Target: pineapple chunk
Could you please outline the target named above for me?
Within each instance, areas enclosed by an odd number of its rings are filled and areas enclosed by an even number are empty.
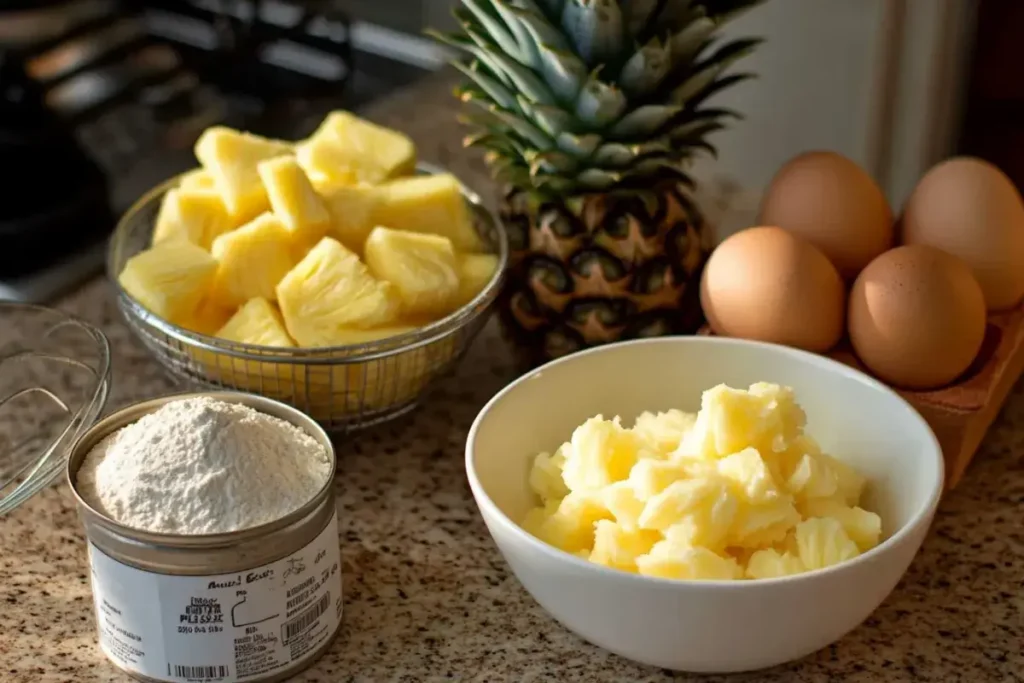
[[[194,189],[217,190],[216,183],[212,175],[204,169],[200,168],[188,172],[181,176],[178,187],[182,189]]]
[[[234,342],[264,346],[281,347],[295,347],[294,343],[287,333],[279,312],[274,305],[265,298],[255,297],[247,302],[216,332],[216,336]]]
[[[220,236],[212,243],[211,254],[219,261],[214,286],[214,294],[221,303],[228,306],[240,306],[254,297],[262,297],[271,300],[276,299],[276,286],[296,263],[292,242],[292,235],[277,216],[265,212],[244,226]]]
[[[297,241],[311,246],[325,236],[331,219],[324,202],[316,192],[306,175],[293,156],[283,156],[258,163],[257,169],[265,189],[274,213],[291,233]]]
[[[303,368],[287,363],[242,359],[223,353],[196,348],[189,351],[194,360],[204,367],[205,374],[222,383],[233,385],[241,390],[255,392],[287,401],[304,394],[304,379]],[[247,302],[217,331],[215,336],[232,342],[272,347],[294,347],[294,343],[285,330],[279,313],[273,304],[262,298],[254,298]]]
[[[346,111],[336,111],[329,114],[311,137],[298,145],[296,151],[299,162],[311,177],[316,176],[331,182],[350,184],[358,182],[378,183],[390,178],[412,173],[415,168],[416,154],[414,145],[408,137],[398,132],[366,121]]]
[[[361,254],[368,236],[374,226],[372,215],[381,193],[377,187],[365,185],[350,186],[338,185],[325,190],[322,196],[331,217],[330,234],[351,250]]]
[[[185,321],[195,314],[214,277],[217,267],[217,261],[203,249],[189,242],[173,240],[155,246],[130,258],[119,276],[118,281],[124,290],[151,312],[169,321]]]
[[[397,320],[399,309],[399,302],[391,284],[376,280],[355,254],[330,237],[325,237],[278,283],[276,291],[288,332],[299,345],[306,347],[319,347],[345,344],[345,332],[350,329],[367,329],[389,325]]]
[[[215,297],[205,296],[193,314],[183,319],[171,321],[186,329],[206,336],[212,336],[232,317],[233,309],[225,307]]]
[[[375,224],[403,230],[440,235],[449,238],[456,250],[471,252],[480,250],[481,243],[458,181],[450,173],[397,179],[380,186],[381,196],[372,213],[372,218]]]
[[[232,222],[218,193],[209,189],[190,189],[181,188],[170,190],[165,194],[157,217],[151,244],[156,244],[175,239],[185,240],[208,250],[214,238],[233,227]]]
[[[457,254],[457,269],[459,276],[459,290],[454,302],[457,307],[465,306],[471,302],[486,286],[490,282],[498,268],[498,258],[491,254]]]
[[[208,129],[201,135],[195,146],[194,152],[203,167],[212,177],[230,215],[239,222],[251,219],[269,208],[268,199],[257,169],[259,162],[293,152],[289,144],[222,127],[216,126]]]
[[[378,227],[370,233],[365,246],[365,260],[374,276],[393,284],[401,299],[404,312],[411,315],[428,315],[448,312],[459,287],[456,258],[450,239],[443,237]]]

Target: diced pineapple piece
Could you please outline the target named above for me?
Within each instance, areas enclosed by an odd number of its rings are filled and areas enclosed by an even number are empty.
[[[788,552],[781,553],[774,549],[768,548],[759,550],[753,553],[748,560],[745,573],[748,578],[754,579],[777,578],[801,573],[807,570],[798,556]]]
[[[211,254],[219,261],[214,286],[214,295],[226,306],[240,306],[252,298],[259,297],[276,300],[276,286],[297,262],[293,252],[292,235],[277,216],[265,212],[244,226],[220,236],[212,243]]]
[[[644,508],[644,502],[639,500],[632,486],[627,479],[610,485],[602,491],[602,500],[605,506],[612,514],[619,525],[625,529],[632,529],[639,528],[639,518]]]
[[[654,413],[645,411],[637,417],[632,430],[645,441],[648,446],[661,456],[667,456],[676,450],[682,437],[694,424],[697,415],[673,409],[663,412]],[[497,261],[496,257],[488,255],[465,255],[464,260],[488,258],[493,259],[496,270]],[[465,268],[461,272],[464,286],[466,278]],[[481,290],[486,281],[479,286]]]
[[[807,517],[832,518],[837,520],[862,552],[869,550],[878,544],[881,534],[881,519],[877,514],[858,507],[847,506],[843,501],[833,498],[808,500],[804,505],[802,511]]]
[[[402,302],[403,312],[413,316],[442,314],[451,310],[453,300],[458,292],[459,282],[455,252],[450,241],[443,237],[378,227],[370,233],[364,248],[366,264],[376,278],[390,282],[395,288]]]
[[[374,206],[380,201],[381,193],[377,187],[366,185],[355,185],[353,186],[334,186],[322,192],[323,200],[331,217],[330,234],[351,250],[359,254],[363,253],[365,242],[374,226],[373,219]]]
[[[801,561],[810,570],[832,566],[853,558],[860,554],[859,548],[849,536],[839,521],[831,518],[812,518],[799,523],[796,528],[795,535]]]
[[[725,457],[718,461],[717,468],[722,475],[733,481],[742,492],[747,502],[758,503],[769,502],[781,495],[780,491],[760,453],[754,448],[747,448],[739,452]]]
[[[210,189],[191,189],[180,188],[169,190],[164,196],[158,213],[151,243],[156,244],[175,239],[187,241],[208,250],[212,242],[215,238],[233,227],[233,222],[228,214],[218,193]]]
[[[838,480],[835,472],[823,458],[806,453],[798,462],[786,483],[787,489],[799,499],[822,498],[830,497],[838,491]]]
[[[788,533],[801,519],[800,513],[787,497],[780,497],[770,501],[741,507],[730,531],[729,545],[749,547],[761,547],[782,542]]]
[[[731,495],[728,485],[722,477],[710,476],[705,478],[677,480],[646,502],[637,524],[643,528],[659,530],[676,538],[687,538],[690,544],[723,549],[737,514],[738,506],[736,498]]]
[[[331,182],[349,184],[357,182],[375,183],[413,172],[416,164],[416,151],[411,139],[396,131],[371,123],[345,111],[336,111],[329,114],[311,137],[298,145],[296,150],[299,162],[310,176],[320,176]]]
[[[216,183],[212,175],[204,169],[200,168],[188,172],[182,175],[178,187],[187,190],[195,189],[216,190],[217,188]]]
[[[448,237],[457,250],[468,252],[480,251],[481,243],[459,183],[455,177],[449,174],[437,174],[397,179],[380,186],[381,198],[374,208],[372,215],[375,224],[393,228]]]
[[[459,277],[459,288],[454,304],[457,308],[468,304],[483,290],[493,277],[498,267],[498,257],[491,254],[457,254],[457,270]]]
[[[540,453],[535,458],[529,474],[529,482],[532,490],[544,501],[560,499],[570,492],[565,485],[562,476],[561,466],[564,462],[564,456],[559,457],[559,452],[554,456],[548,453]]]
[[[610,520],[599,520],[595,524],[593,549],[588,559],[592,562],[628,572],[637,572],[636,560],[640,556],[649,553],[654,545],[660,541],[660,534],[651,531],[626,528]]]
[[[719,385],[703,392],[700,412],[694,426],[684,437],[676,454],[680,457],[701,458],[720,458],[750,447],[757,448],[767,459],[785,451],[801,434],[805,419],[803,412],[795,403],[791,391],[772,385],[753,385],[749,391]]]
[[[696,580],[734,580],[742,578],[743,570],[734,558],[719,555],[706,548],[698,547],[681,548],[673,546],[669,541],[663,541],[656,544],[650,553],[635,558],[638,571],[641,575],[671,579]]]
[[[171,321],[186,329],[203,335],[212,336],[233,316],[234,310],[223,305],[214,297],[207,295],[202,301],[192,315],[184,319]]]
[[[611,514],[604,506],[598,494],[590,492],[573,492],[564,497],[559,504],[557,511],[549,520],[547,531],[549,535],[548,542],[565,551],[572,552],[593,547],[595,526],[597,521],[611,518]]]
[[[327,232],[331,219],[324,202],[316,192],[306,175],[293,156],[283,156],[258,163],[257,168],[274,213],[291,233],[297,241],[311,246],[324,237]]]
[[[345,331],[351,329],[369,329],[388,325],[396,321],[401,306],[391,284],[376,280],[355,254],[330,237],[325,237],[278,283],[276,291],[288,332],[299,345],[306,347],[320,347],[344,344]]]
[[[642,459],[637,462],[630,472],[628,479],[639,500],[645,502],[661,492],[674,482],[686,478],[688,472],[683,465],[673,462],[654,459]]]
[[[567,450],[563,473],[563,479],[572,492],[597,491],[617,481],[625,480],[636,462],[640,443],[636,436],[629,430],[623,428],[618,419],[606,420],[600,414],[588,420],[575,429],[570,439],[571,448]]]
[[[838,491],[849,505],[853,506],[858,503],[863,492],[866,481],[863,476],[847,463],[823,453],[819,453],[818,457],[835,474]]]
[[[195,155],[205,169],[212,177],[230,215],[238,222],[250,219],[269,209],[269,202],[257,169],[259,162],[293,152],[291,146],[283,142],[268,139],[223,127],[217,126],[206,129],[195,145]]]
[[[282,347],[295,347],[294,343],[287,333],[279,312],[271,302],[261,297],[255,297],[246,302],[225,325],[216,332],[216,336],[233,342],[263,346]]]
[[[217,268],[217,261],[203,249],[189,242],[173,240],[159,244],[128,259],[118,279],[125,291],[151,312],[169,321],[186,320],[193,316],[210,287]]]

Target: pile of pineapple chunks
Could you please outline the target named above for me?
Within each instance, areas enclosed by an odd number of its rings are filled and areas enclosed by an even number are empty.
[[[415,176],[416,149],[408,137],[339,110],[328,115],[312,136],[294,145],[218,126],[204,131],[194,147],[200,165],[164,196],[153,233],[151,247],[128,260],[118,279],[124,290],[152,313],[188,330],[234,342],[273,347],[334,347],[363,343],[402,334],[446,316],[470,302],[494,276],[498,259],[485,251],[457,181],[451,174]]]

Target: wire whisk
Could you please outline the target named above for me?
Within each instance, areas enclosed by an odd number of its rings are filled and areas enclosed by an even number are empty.
[[[99,416],[104,408],[110,387],[110,349],[105,336],[93,326],[53,309],[25,304],[0,302],[0,516],[15,509],[51,483],[64,469],[71,447]]]

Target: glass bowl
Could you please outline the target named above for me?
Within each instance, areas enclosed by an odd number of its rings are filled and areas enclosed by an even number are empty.
[[[124,214],[111,239],[106,270],[117,290],[117,303],[129,327],[151,353],[170,373],[200,387],[246,391],[282,401],[307,413],[330,431],[345,431],[389,421],[415,408],[430,387],[456,365],[488,318],[498,295],[508,256],[507,237],[499,221],[483,205],[479,196],[463,186],[463,195],[486,249],[498,257],[498,268],[490,281],[472,301],[444,318],[405,334],[358,345],[314,348],[280,348],[237,343],[187,330],[148,311],[119,285],[116,278],[129,258],[149,247],[159,207],[166,192],[178,185],[180,175],[151,190]],[[437,168],[420,163],[417,173],[428,174],[443,172]]]

